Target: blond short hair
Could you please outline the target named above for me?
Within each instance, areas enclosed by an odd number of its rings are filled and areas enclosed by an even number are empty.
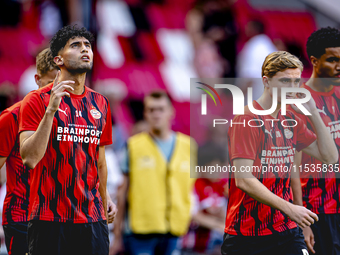
[[[42,51],[36,56],[36,61],[37,71],[39,75],[45,75],[50,71],[55,70],[53,69],[59,70],[59,67],[55,64],[50,48],[47,48]]]
[[[264,62],[262,66],[262,76],[266,76],[270,78],[272,78],[277,72],[284,71],[289,68],[299,68],[302,73],[303,69],[303,65],[301,61],[295,56],[285,51],[278,51],[270,54],[266,57]]]

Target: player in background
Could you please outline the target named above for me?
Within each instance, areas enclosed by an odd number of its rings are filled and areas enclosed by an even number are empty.
[[[301,172],[301,185],[299,179],[292,179],[292,186],[294,194],[294,204],[303,205],[318,215],[319,221],[312,225],[304,228],[303,231],[308,249],[313,253],[318,254],[340,254],[340,215],[339,178],[334,171],[316,172],[316,168],[322,168],[322,161],[303,153],[298,153],[297,158],[297,167],[301,166],[306,170]],[[327,27],[315,31],[308,39],[306,46],[308,55],[313,67],[312,75],[308,81],[301,86],[309,90],[316,104],[318,113],[327,127],[327,132],[331,134],[337,147],[337,153],[340,149],[340,137],[339,132],[340,112],[340,32],[338,29]],[[303,116],[300,116],[310,130],[315,131],[309,120]],[[306,165],[311,171],[307,170]]]
[[[257,115],[250,112],[248,106],[245,107],[245,114],[236,116],[232,122],[243,123],[246,125],[237,124],[230,126],[228,134],[229,154],[232,165],[236,167],[236,172],[231,175],[229,191],[229,198],[225,228],[224,242],[221,249],[223,254],[233,255],[238,254],[275,254],[304,255],[308,253],[302,232],[297,226],[306,227],[318,220],[317,215],[302,206],[295,205],[291,203],[290,173],[294,162],[294,152],[302,150],[308,154],[328,163],[335,163],[339,158],[333,141],[318,113],[313,99],[303,105],[311,114],[309,118],[314,127],[316,135],[308,129],[301,119],[288,110],[286,115],[281,115],[281,88],[288,87],[298,87],[303,66],[299,59],[287,52],[281,51],[269,54],[264,61],[262,68],[262,78],[265,89],[261,97],[253,103],[254,108],[259,110],[268,109],[272,106],[273,88],[278,87],[278,104],[276,110],[271,115]],[[298,124],[294,127],[285,127],[280,123],[287,119],[294,119]],[[264,167],[285,167],[290,171],[277,171],[262,171]],[[288,97],[301,97],[301,95],[289,92]],[[254,167],[258,167],[261,171],[248,171]],[[252,127],[248,125],[250,120],[252,126],[264,124],[260,127]],[[291,106],[298,111],[297,107]],[[270,121],[274,119],[279,121]]]
[[[2,222],[4,230],[7,250],[9,254],[25,255],[28,251],[27,242],[27,218],[29,199],[29,173],[28,168],[24,167],[19,152],[19,127],[18,118],[21,101],[1,112],[3,113],[0,116],[0,131],[1,135],[0,140],[0,169],[6,161],[6,195],[3,210]],[[49,83],[52,82],[57,72],[58,68],[54,62],[49,47],[40,52],[36,58],[37,73],[35,76],[36,82],[39,87],[43,87]]]
[[[104,146],[112,143],[112,128],[110,107],[107,99],[98,93],[85,86],[86,73],[92,69],[93,55],[91,43],[93,39],[92,34],[85,29],[74,26],[66,26],[59,30],[51,40],[50,47],[55,62],[61,70],[52,84],[31,93],[24,98],[20,110],[19,122],[20,142],[20,151],[24,165],[32,169],[31,174],[28,233],[29,254],[108,254],[109,242],[108,238],[107,217],[107,193],[106,189],[107,171]]]
[[[36,58],[36,64],[37,72],[34,77],[35,81],[39,88],[41,88],[49,84],[50,83],[52,83],[57,74],[57,72],[59,68],[54,62],[52,54],[49,48],[46,48],[39,53]]]

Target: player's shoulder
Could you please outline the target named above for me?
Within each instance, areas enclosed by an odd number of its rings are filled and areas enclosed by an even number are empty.
[[[53,83],[51,83],[43,87],[36,90],[30,91],[25,97],[23,101],[26,101],[32,98],[36,97],[40,97],[45,94],[50,92],[53,86]]]
[[[21,102],[22,101],[20,101],[16,103],[2,111],[0,115],[1,119],[5,118],[6,120],[7,118],[6,116],[10,117],[9,118],[14,115],[15,120],[16,119],[19,113]]]
[[[246,118],[256,118],[259,116],[257,115],[250,111],[252,110],[249,109],[249,105],[246,105],[244,108],[244,112],[243,116]],[[243,115],[239,115],[237,116],[241,116]]]
[[[31,92],[30,94],[35,94],[33,93],[37,94],[40,94],[49,93],[51,90],[53,86],[53,83],[51,83],[43,87],[38,89]]]
[[[20,101],[16,103],[9,107],[5,109],[2,113],[8,113],[6,112],[11,113],[17,113],[19,111],[22,101]]]
[[[93,96],[97,99],[101,99],[107,102],[107,103],[109,102],[107,98],[107,97],[96,91],[86,86],[87,93]]]

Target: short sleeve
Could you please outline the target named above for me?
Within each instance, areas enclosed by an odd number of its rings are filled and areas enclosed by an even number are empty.
[[[15,144],[18,132],[18,124],[15,117],[13,115],[11,111],[5,110],[0,116],[0,134],[1,132],[0,141],[0,156],[3,157],[8,157],[10,154]]]
[[[316,140],[316,136],[312,131],[307,128],[307,119],[305,118],[301,118],[297,116],[296,115],[296,120],[298,124],[297,127],[297,140],[296,147],[297,151],[301,151],[303,149],[307,147],[311,144]]]
[[[259,128],[250,127],[249,125],[235,124],[229,128],[228,134],[229,138],[229,144],[230,146],[229,150],[230,160],[233,160],[237,158],[242,158],[255,160],[257,153],[257,149],[259,145]],[[237,116],[233,119],[233,123],[243,123],[245,120],[245,123],[252,119],[251,116]]]
[[[26,131],[36,131],[41,121],[44,116],[46,110],[42,100],[39,94],[35,92],[28,94],[23,100],[20,108],[19,121],[19,132]]]
[[[108,145],[112,144],[112,122],[111,111],[109,103],[107,103],[108,107],[107,113],[106,116],[106,123],[102,134],[100,140],[100,146]]]

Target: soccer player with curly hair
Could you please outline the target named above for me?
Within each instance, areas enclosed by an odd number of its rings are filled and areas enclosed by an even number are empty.
[[[28,236],[29,254],[64,254],[108,254],[109,244],[107,222],[107,195],[106,191],[107,171],[104,146],[112,143],[112,126],[110,106],[107,98],[85,86],[86,73],[92,69],[93,57],[92,47],[93,35],[85,29],[74,26],[66,26],[59,30],[51,40],[50,47],[54,61],[60,69],[53,83],[26,96],[21,106],[19,121],[20,143],[20,151],[24,165],[31,169],[31,184],[28,222]]]

